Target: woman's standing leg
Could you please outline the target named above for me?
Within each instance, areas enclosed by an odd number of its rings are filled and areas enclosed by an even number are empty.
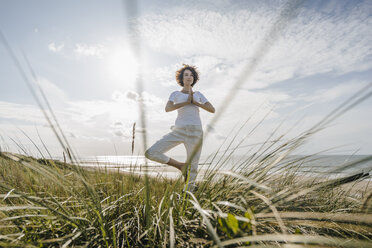
[[[195,185],[197,174],[198,166],[201,154],[203,140],[202,139],[203,136],[202,133],[200,137],[193,136],[195,137],[188,137],[185,143],[185,147],[187,152],[187,164],[190,164],[189,172],[189,179],[187,187],[187,190],[192,191],[194,190],[196,185]]]

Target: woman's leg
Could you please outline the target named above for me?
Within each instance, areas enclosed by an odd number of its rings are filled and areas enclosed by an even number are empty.
[[[187,189],[192,192],[195,188],[195,183],[197,175],[198,166],[201,154],[203,140],[202,142],[202,135],[199,137],[188,138],[185,144],[186,149],[187,153],[187,160],[186,164],[190,164],[189,183],[188,181]],[[184,179],[187,180],[187,177]]]
[[[145,153],[145,157],[151,160],[161,163],[170,165],[182,171],[185,166],[185,163],[182,163],[169,157],[164,154],[165,153],[176,146],[182,143],[183,142],[182,138],[176,135],[171,132],[171,133],[168,134],[164,136],[148,149]]]
[[[178,161],[171,158],[170,158],[168,163],[165,163],[172,166],[178,169],[179,169],[183,174],[186,166],[186,163],[183,163]]]

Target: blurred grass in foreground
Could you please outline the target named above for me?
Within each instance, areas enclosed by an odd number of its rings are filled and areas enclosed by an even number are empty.
[[[372,212],[371,189],[366,181],[361,181],[361,176],[342,180],[327,180],[323,178],[308,178],[296,175],[296,168],[303,162],[301,158],[290,163],[284,173],[274,174],[268,172],[267,167],[277,163],[280,154],[262,157],[256,163],[255,170],[245,173],[228,172],[215,178],[216,171],[210,171],[205,181],[199,182],[199,189],[193,193],[183,193],[181,180],[149,178],[151,217],[148,228],[145,219],[145,180],[137,175],[120,173],[102,168],[94,170],[82,170],[65,163],[2,152],[0,156],[0,246],[5,247],[171,247],[246,247],[370,247],[372,243]]]

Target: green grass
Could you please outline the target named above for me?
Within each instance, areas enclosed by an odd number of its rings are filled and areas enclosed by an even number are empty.
[[[182,192],[183,185],[181,180],[149,178],[150,201],[151,213],[149,223],[146,223],[146,184],[145,179],[133,174],[125,174],[107,170],[81,170],[74,166],[51,160],[42,160],[15,154],[2,153],[0,157],[0,186],[1,190],[0,219],[0,246],[71,247],[211,247],[215,246],[240,247],[255,247],[263,245],[277,247],[287,244],[303,245],[294,247],[370,247],[372,235],[372,220],[370,194],[370,188],[359,188],[359,180],[347,183],[340,181],[330,181],[318,178],[306,181],[296,175],[296,169],[288,169],[280,176],[274,176],[263,169],[277,161],[278,156],[268,157],[259,162],[261,168],[249,173],[219,175],[218,180],[212,171],[207,181],[198,183],[199,188],[194,194]],[[299,159],[290,164],[299,164],[303,161]]]

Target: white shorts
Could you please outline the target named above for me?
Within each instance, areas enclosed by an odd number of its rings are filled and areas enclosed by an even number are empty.
[[[190,161],[190,175],[189,179],[188,190],[192,191],[195,186],[195,181],[197,174],[198,165],[200,158],[203,139],[203,131],[201,126],[191,125],[186,125],[184,126],[172,126],[171,129],[173,131],[165,135],[153,145],[145,152],[145,156],[149,159],[157,162],[165,164],[169,162],[170,158],[164,154],[171,149],[180,144],[183,143],[186,149],[187,155],[187,160],[186,162]],[[201,142],[198,148],[197,146],[199,141]]]

